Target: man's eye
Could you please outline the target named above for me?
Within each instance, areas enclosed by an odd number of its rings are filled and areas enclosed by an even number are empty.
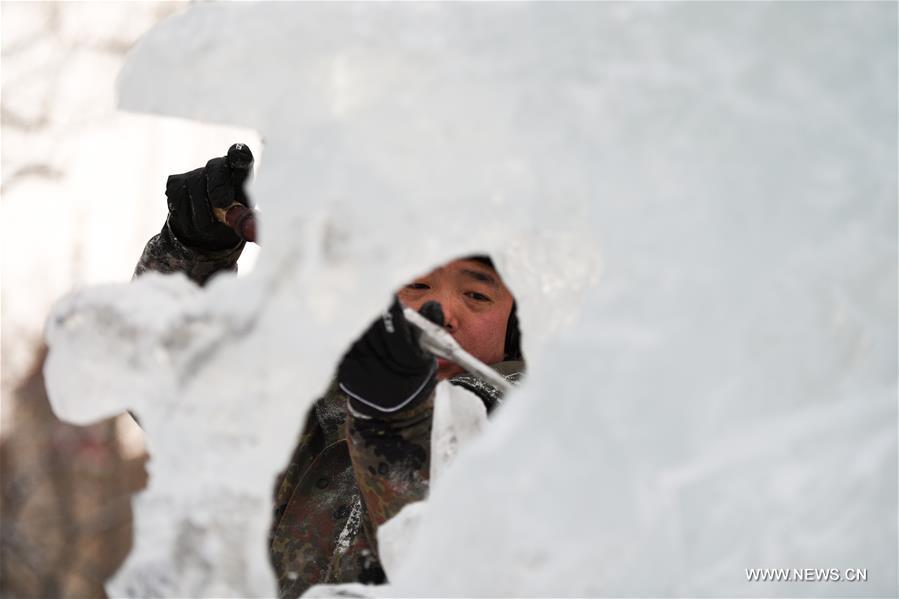
[[[467,292],[465,295],[476,301],[483,302],[492,301],[489,297],[477,292]]]
[[[405,286],[406,289],[415,290],[425,290],[430,289],[429,285],[422,283],[412,283]]]

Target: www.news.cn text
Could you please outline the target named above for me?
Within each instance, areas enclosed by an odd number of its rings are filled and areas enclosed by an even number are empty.
[[[833,568],[749,568],[745,570],[748,581],[755,582],[866,582],[868,576],[866,568],[847,568],[843,569]]]

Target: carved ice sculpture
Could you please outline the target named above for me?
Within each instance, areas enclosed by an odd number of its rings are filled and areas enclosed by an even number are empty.
[[[253,274],[240,280],[224,276],[198,291],[181,277],[155,276],[109,288],[85,290],[61,302],[48,324],[50,394],[59,415],[82,422],[130,407],[142,418],[153,458],[149,489],[137,499],[136,548],[110,588],[115,594],[180,596],[270,595],[275,591],[265,549],[273,475],[284,465],[308,405],[324,388],[339,356],[402,281],[454,256],[489,251],[518,298],[530,373],[527,382],[435,485],[399,563],[389,560],[390,594],[456,596],[593,595],[896,595],[896,4],[197,4],[151,31],[133,53],[119,81],[123,108],[252,127],[264,137],[266,160],[251,191],[263,207],[262,252]],[[752,583],[746,568],[868,568],[867,583]]]

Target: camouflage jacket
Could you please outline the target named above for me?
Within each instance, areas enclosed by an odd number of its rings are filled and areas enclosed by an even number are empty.
[[[152,237],[146,245],[134,272],[135,277],[147,271],[155,271],[165,273],[182,272],[199,285],[204,285],[214,274],[224,271],[236,272],[238,259],[246,243],[242,242],[233,248],[218,252],[200,251],[191,248],[178,241],[167,220],[160,233]]]
[[[434,393],[418,406],[381,418],[370,418],[350,413],[346,397],[333,382],[326,394],[316,402],[308,415],[300,438],[286,468],[279,476],[275,486],[274,514],[270,535],[270,560],[277,574],[280,597],[297,597],[314,584],[356,582],[375,584],[384,582],[386,577],[378,559],[376,530],[408,503],[424,499],[428,490]],[[200,253],[181,244],[167,226],[149,241],[135,271],[136,276],[148,270],[164,272],[183,272],[201,286],[218,271],[236,271],[236,262],[244,245],[213,255]],[[503,400],[499,390],[473,375],[465,374],[453,378],[449,383],[467,388],[482,399],[489,412]],[[494,368],[509,380],[516,381],[523,371],[523,362],[497,363]]]

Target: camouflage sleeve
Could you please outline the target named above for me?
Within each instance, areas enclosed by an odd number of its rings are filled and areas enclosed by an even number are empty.
[[[415,407],[393,415],[376,418],[369,418],[351,413],[347,421],[347,439],[354,473],[372,523],[376,528],[398,513],[406,504],[424,499],[427,494],[429,478],[431,438],[434,392],[428,399]]]
[[[271,524],[270,539],[274,532],[299,482],[302,475],[324,448],[322,428],[318,426],[314,409],[309,412],[300,437],[286,468],[276,476],[274,488],[274,516]]]
[[[150,239],[146,245],[134,272],[134,278],[149,270],[164,273],[182,272],[199,285],[204,285],[212,275],[222,271],[236,272],[238,259],[246,242],[241,242],[233,248],[221,251],[202,251],[188,247],[177,239],[166,220],[161,232]]]

